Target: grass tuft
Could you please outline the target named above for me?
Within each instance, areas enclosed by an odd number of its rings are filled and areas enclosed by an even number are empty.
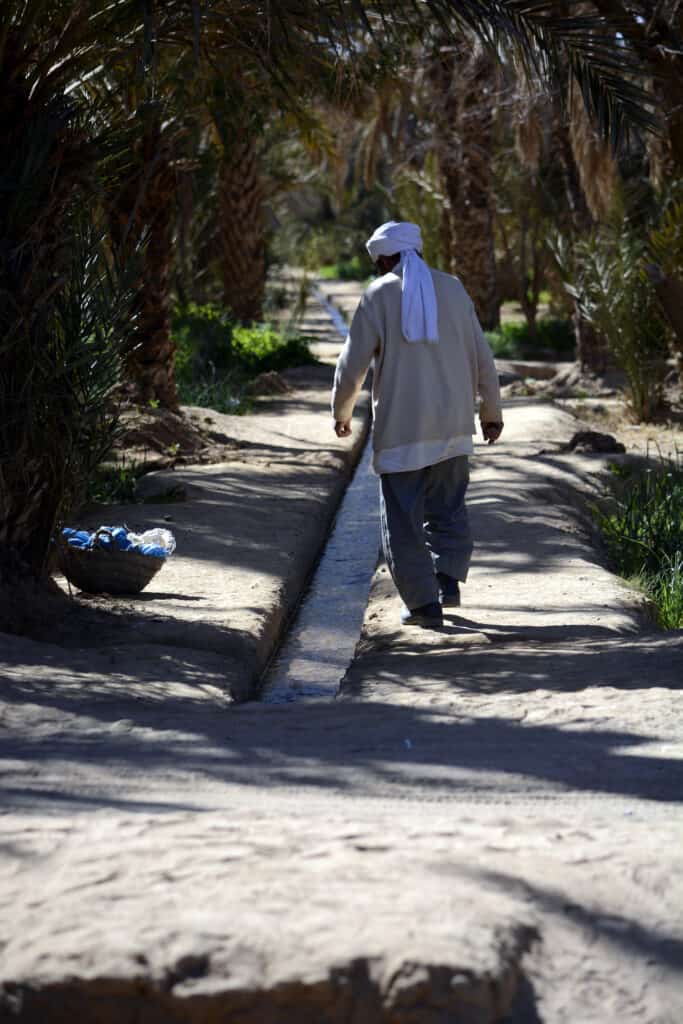
[[[613,497],[607,509],[595,514],[613,564],[622,577],[637,577],[656,608],[660,625],[666,629],[683,628],[683,468],[679,460],[675,464],[663,462],[657,467],[633,473],[622,467],[615,467],[615,475],[622,480],[619,494]]]
[[[95,470],[90,479],[87,497],[89,501],[100,503],[111,503],[130,504],[137,501],[136,492],[136,485],[141,469],[135,462],[128,463],[124,460],[120,465],[102,464]]]

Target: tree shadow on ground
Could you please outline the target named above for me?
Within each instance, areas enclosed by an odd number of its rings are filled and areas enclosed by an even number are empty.
[[[519,975],[515,994],[509,1014],[502,1020],[500,1024],[543,1024],[543,1019],[539,1014],[536,994],[533,984],[522,970]]]
[[[655,689],[683,691],[683,632],[617,635],[613,631],[584,627],[494,627],[464,620],[479,637],[491,633],[492,643],[455,647],[450,643],[439,644],[440,635],[457,635],[461,627],[439,629],[428,642],[405,640],[405,633],[384,644],[373,645],[351,666],[341,688],[345,696],[372,698],[377,693],[400,700],[412,691],[417,695],[435,686],[446,698],[467,695],[475,696],[531,692],[541,690],[557,693],[579,692],[593,687],[635,691]],[[500,628],[500,637],[491,632]]]
[[[624,953],[636,955],[646,961],[652,961],[678,972],[683,972],[683,941],[680,936],[654,931],[645,927],[638,921],[619,914],[610,913],[606,907],[590,907],[569,899],[566,892],[536,883],[511,873],[463,866],[459,870],[465,871],[476,881],[495,886],[507,894],[518,892],[545,914],[550,914],[569,921],[590,936],[586,944],[591,945],[597,939],[604,940]]]
[[[482,800],[495,793],[530,798],[573,793],[675,803],[683,802],[683,761],[646,748],[652,743],[672,741],[661,713],[654,728],[621,716],[625,690],[640,690],[644,698],[630,697],[632,713],[644,706],[649,686],[680,691],[682,676],[675,664],[666,683],[652,668],[667,652],[655,642],[641,653],[642,683],[635,687],[631,674],[615,675],[616,644],[600,649],[597,641],[586,650],[516,652],[524,662],[510,666],[505,651],[486,650],[486,664],[480,652],[460,652],[457,657],[431,660],[427,683],[410,674],[407,656],[397,655],[374,681],[379,690],[370,701],[342,700],[335,704],[222,706],[198,686],[193,691],[176,693],[163,682],[164,666],[133,692],[123,679],[117,692],[110,680],[85,679],[79,691],[47,680],[23,680],[3,684],[7,725],[3,748],[15,792],[5,791],[7,805],[22,809],[58,799],[68,802],[84,791],[107,807],[111,798],[119,799],[127,777],[155,803],[172,772],[175,798],[202,808],[220,798],[220,786],[237,784],[252,788],[300,788],[361,794],[379,792],[439,799],[454,795]],[[471,705],[462,698],[468,694],[513,695],[530,688],[566,696],[587,688],[590,658],[612,673],[606,685],[622,686],[607,703],[565,702],[555,719],[525,721],[526,712],[517,702]],[[36,786],[36,776],[51,779],[49,795],[27,798],[21,791]],[[400,685],[414,690],[414,702],[403,693],[399,703],[388,692]],[[680,669],[683,647],[673,650]],[[412,657],[413,673],[423,659]],[[144,699],[156,686],[156,699]],[[428,680],[438,675],[433,692]]]
[[[372,637],[372,648],[383,651],[389,649],[394,655],[403,652],[445,654],[456,655],[471,641],[499,644],[524,641],[539,644],[560,643],[566,640],[606,640],[636,636],[634,632],[616,634],[614,629],[607,626],[559,623],[542,626],[528,624],[518,625],[475,620],[444,610],[443,626],[431,628],[429,640],[417,639],[413,641],[406,638],[405,630],[401,628]],[[604,606],[583,604],[576,611],[598,613]],[[459,648],[452,643],[439,645],[439,637],[463,640],[463,648]],[[528,605],[516,604],[512,609],[521,612],[532,612],[538,610]],[[565,613],[572,610],[566,604],[559,608],[544,608],[548,612],[558,611]]]

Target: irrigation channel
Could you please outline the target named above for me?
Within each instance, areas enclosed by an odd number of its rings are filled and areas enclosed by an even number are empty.
[[[337,512],[328,540],[314,575],[282,644],[263,678],[260,699],[268,704],[335,697],[341,680],[354,654],[366,608],[370,584],[377,562],[379,546],[378,479],[370,472],[371,442],[369,438]],[[341,313],[316,289],[313,296],[325,309],[343,339],[348,329]]]

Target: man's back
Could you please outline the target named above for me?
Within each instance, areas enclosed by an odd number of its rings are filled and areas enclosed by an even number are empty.
[[[373,388],[375,470],[381,472],[415,468],[471,450],[471,436],[474,432],[475,397],[478,390],[482,397],[482,418],[498,419],[500,415],[498,381],[491,354],[475,315],[472,303],[458,278],[431,269],[438,310],[438,342],[407,342],[402,331],[402,300],[401,277],[392,272],[384,275],[370,285],[362,299],[352,323],[347,343],[338,363],[334,393],[335,417],[341,419],[355,391],[358,379],[374,355],[375,362]]]

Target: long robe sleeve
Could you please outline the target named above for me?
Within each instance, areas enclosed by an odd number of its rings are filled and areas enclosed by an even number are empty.
[[[351,418],[355,403],[370,366],[379,346],[379,335],[370,317],[363,307],[362,301],[354,315],[347,338],[337,362],[332,395],[332,413],[336,422],[345,422]]]
[[[477,387],[481,400],[479,410],[479,416],[482,423],[503,422],[498,373],[495,366],[494,358],[473,307],[472,309],[472,327],[476,345],[477,369]]]

